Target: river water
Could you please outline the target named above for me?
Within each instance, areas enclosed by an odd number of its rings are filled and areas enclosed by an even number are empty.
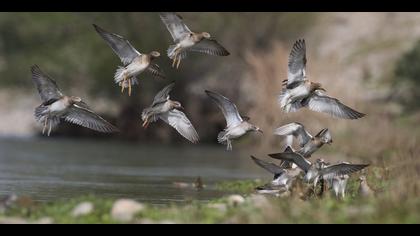
[[[83,196],[90,194],[113,198],[130,198],[154,204],[163,204],[193,200],[205,201],[227,194],[217,190],[214,184],[221,181],[253,179],[269,176],[253,164],[248,155],[225,151],[224,146],[186,145],[171,146],[163,145],[145,145],[102,140],[50,138],[0,139],[0,196],[13,193],[30,197],[36,201],[48,201]],[[195,181],[199,175],[207,187],[199,192],[193,188],[179,188],[173,182],[182,182],[191,183]]]

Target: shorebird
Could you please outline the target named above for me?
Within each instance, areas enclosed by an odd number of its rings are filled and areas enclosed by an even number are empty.
[[[359,177],[360,184],[359,189],[359,195],[361,195],[363,197],[370,197],[374,196],[374,192],[369,186],[366,179],[366,176],[363,176],[363,175]]]
[[[218,142],[222,144],[227,145],[227,149],[228,151],[232,150],[232,140],[240,137],[244,135],[250,131],[256,131],[262,133],[264,132],[258,127],[248,122],[249,118],[242,118],[238,111],[237,106],[227,98],[217,93],[205,90],[206,94],[215,102],[217,106],[221,109],[224,116],[227,124],[225,129],[218,134]]]
[[[128,93],[130,97],[131,95],[132,86],[138,84],[137,76],[143,72],[147,72],[156,78],[165,78],[165,74],[163,72],[157,64],[153,64],[152,61],[160,56],[160,53],[156,51],[153,51],[147,54],[142,54],[135,49],[130,43],[130,42],[121,36],[113,33],[108,32],[93,23],[94,28],[98,33],[118,56],[123,64],[123,66],[119,66],[115,73],[114,77],[114,81],[121,87],[121,92],[124,92],[124,88],[128,88]]]
[[[334,176],[331,182],[332,182],[332,187],[337,199],[340,195],[342,199],[343,198],[345,197],[345,193],[346,187],[349,177],[350,176],[346,174],[344,175],[340,175]]]
[[[313,111],[326,113],[336,118],[351,119],[357,119],[366,115],[357,111],[356,111],[340,102],[338,99],[327,96],[324,92],[326,91],[320,83],[309,81],[306,77],[306,49],[305,40],[301,39],[296,41],[289,56],[287,80],[283,81],[283,88],[281,93],[278,98],[278,101],[283,111],[287,113],[296,111],[303,107],[306,107]]]
[[[286,145],[291,146],[293,142],[293,137],[297,138],[299,142],[301,149],[296,152],[300,154],[306,158],[309,158],[311,155],[325,144],[331,144],[333,141],[330,133],[328,129],[323,129],[313,136],[307,131],[303,125],[297,122],[293,122],[282,126],[274,130],[274,135],[284,136],[286,139]]]
[[[42,133],[44,134],[48,126],[47,136],[50,136],[51,130],[59,124],[61,120],[85,127],[97,131],[107,133],[120,131],[117,128],[92,111],[85,102],[84,103],[80,97],[68,96],[62,94],[54,80],[44,73],[41,70],[37,65],[31,66],[32,78],[37,88],[42,100],[42,104],[35,109],[35,119],[39,122],[43,124],[43,129]]]
[[[220,56],[228,56],[230,53],[221,45],[214,39],[211,36],[208,32],[195,32],[191,31],[183,21],[181,16],[175,13],[171,12],[165,12],[159,14],[161,19],[166,26],[172,37],[175,44],[169,46],[167,53],[168,57],[173,60],[172,66],[178,68],[181,60],[187,56],[187,52],[195,52],[204,53],[209,55]]]
[[[370,165],[367,164],[350,164],[345,162],[337,164],[331,165],[327,165],[323,159],[318,159],[313,163],[310,162],[305,158],[301,155],[295,152],[284,152],[282,153],[269,154],[270,157],[295,163],[295,164],[305,172],[304,180],[307,182],[314,180],[314,188],[315,188],[319,179],[327,180],[333,178],[334,176],[347,175],[361,170]]]
[[[251,155],[251,158],[256,164],[274,175],[273,179],[270,183],[263,186],[257,188],[257,191],[261,193],[267,193],[278,192],[282,190],[288,191],[292,187],[293,182],[296,178],[302,171],[298,168],[290,169],[286,169],[283,167],[270,162],[263,161]]]
[[[194,127],[185,114],[177,109],[183,109],[183,108],[180,102],[171,100],[169,94],[173,88],[176,83],[172,82],[157,93],[155,97],[151,106],[144,109],[141,115],[143,122],[143,127],[147,128],[150,122],[156,122],[159,118],[177,130],[184,138],[188,139],[191,143],[196,143],[199,141],[199,137]]]

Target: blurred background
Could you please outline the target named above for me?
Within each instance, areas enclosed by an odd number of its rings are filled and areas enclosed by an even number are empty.
[[[47,185],[50,192],[55,182],[80,190],[80,183],[108,183],[113,181],[102,179],[101,175],[116,176],[115,183],[138,183],[148,172],[153,180],[161,176],[180,177],[204,176],[213,181],[215,176],[222,178],[261,178],[270,179],[270,175],[257,167],[249,159],[250,153],[263,158],[268,153],[281,151],[281,139],[273,135],[274,128],[294,121],[303,123],[312,134],[326,127],[331,130],[334,144],[323,148],[316,155],[332,162],[339,161],[365,162],[389,167],[389,160],[400,158],[402,150],[418,153],[420,109],[420,13],[181,13],[190,30],[210,32],[232,55],[225,57],[216,57],[193,53],[182,62],[179,70],[173,69],[165,51],[173,40],[156,13],[0,13],[0,152],[3,187],[0,192],[21,191],[27,193],[28,188],[37,193]],[[82,97],[92,108],[121,129],[121,133],[113,135],[102,135],[80,127],[63,123],[48,137],[41,137],[42,127],[34,121],[33,110],[41,101],[31,78],[30,67],[34,63],[56,80],[63,93]],[[286,78],[288,56],[294,41],[304,37],[307,47],[307,73],[309,79],[322,83],[329,94],[357,110],[368,114],[365,118],[353,121],[337,119],[307,110],[286,114],[280,111],[276,98],[281,89],[281,81]],[[140,52],[160,51],[163,56],[155,60],[167,74],[167,80],[155,79],[148,75],[140,75],[140,85],[134,88],[132,96],[122,94],[113,81],[113,75],[120,62],[118,58],[92,27],[94,23],[111,32],[124,36]],[[171,97],[181,102],[200,136],[201,143],[194,146],[163,122],[154,123],[146,130],[141,127],[140,115],[143,108],[151,104],[155,93],[172,81],[177,81]],[[222,113],[204,93],[205,88],[222,93],[236,103],[241,113],[250,117],[252,122],[262,128],[264,135],[251,134],[233,143],[234,153],[225,152],[225,147],[216,143],[217,133],[226,126]],[[107,187],[96,185],[98,191],[112,191]],[[150,169],[128,169],[144,167],[148,162]],[[76,175],[83,179],[72,180]]]

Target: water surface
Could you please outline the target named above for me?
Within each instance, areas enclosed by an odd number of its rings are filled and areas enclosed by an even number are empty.
[[[85,139],[74,140],[55,138],[6,139],[0,139],[0,196],[13,193],[28,196],[37,201],[47,201],[82,196],[89,194],[115,198],[131,198],[141,201],[156,204],[161,204],[173,202],[182,202],[193,199],[204,201],[227,194],[216,190],[215,183],[228,180],[247,179],[259,178],[263,172],[253,166],[248,157],[235,152],[226,152],[223,146],[183,145],[174,146],[130,144],[112,141],[97,141]],[[207,187],[203,190],[198,191],[192,188],[180,188],[175,186],[173,182],[183,182],[192,183],[199,175]]]

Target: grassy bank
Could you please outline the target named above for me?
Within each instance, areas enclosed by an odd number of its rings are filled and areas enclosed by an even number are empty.
[[[411,197],[403,201],[396,200],[389,190],[389,186],[386,180],[380,180],[372,173],[368,180],[372,187],[378,190],[377,196],[372,198],[360,198],[357,193],[358,185],[357,179],[354,175],[348,185],[347,197],[342,200],[338,200],[328,192],[322,196],[313,196],[303,201],[302,192],[294,191],[289,197],[278,197],[254,194],[253,188],[259,185],[260,181],[240,181],[220,183],[217,188],[228,191],[225,197],[207,202],[193,202],[160,206],[142,204],[142,209],[133,214],[133,218],[126,220],[119,220],[114,217],[113,210],[115,199],[107,199],[96,196],[86,196],[70,200],[45,203],[32,203],[27,200],[20,200],[13,204],[0,215],[0,222],[9,223],[420,223],[420,199]],[[82,202],[92,203],[93,209],[85,215],[73,216],[74,209]],[[232,195],[230,193],[241,193]]]

